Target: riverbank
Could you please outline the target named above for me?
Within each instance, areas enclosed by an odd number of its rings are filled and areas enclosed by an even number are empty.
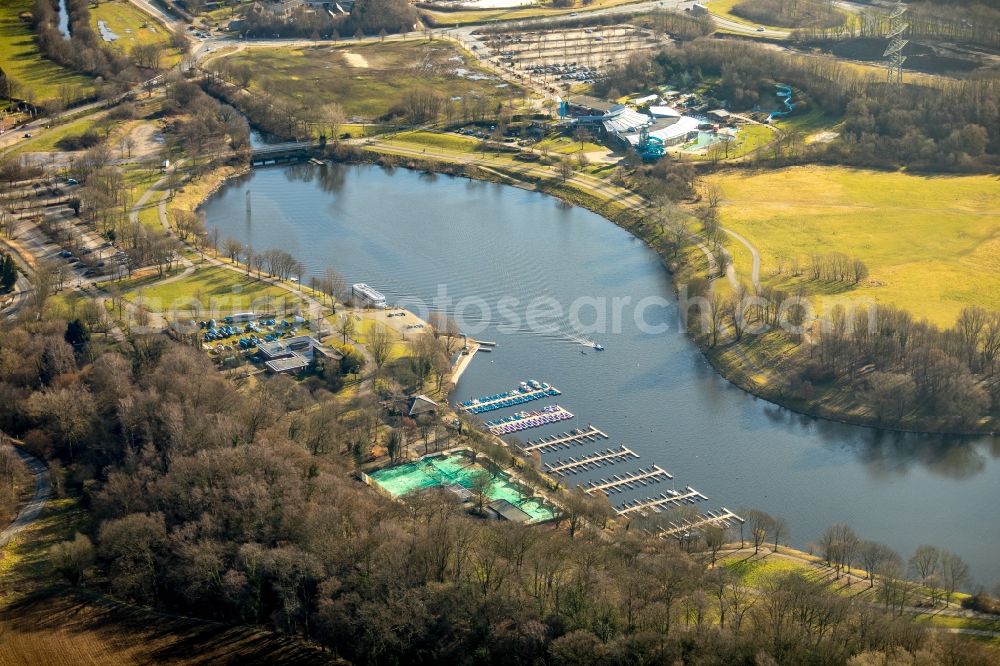
[[[460,152],[437,146],[411,146],[391,138],[339,143],[326,147],[325,156],[335,161],[351,164],[367,164],[437,173],[514,186],[551,195],[567,203],[587,209],[613,222],[641,240],[661,258],[661,263],[672,276],[675,295],[680,286],[698,280],[711,281],[713,267],[719,263],[692,229],[698,244],[688,250],[687,262],[671,259],[657,226],[645,224],[647,201],[634,191],[613,184],[587,171],[577,171],[567,178],[561,177],[553,165],[516,162],[507,155]],[[688,333],[688,337],[697,344],[704,357],[721,376],[743,391],[793,412],[834,422],[896,432],[956,435],[994,435],[997,428],[987,422],[979,429],[961,429],[948,424],[921,422],[916,419],[891,425],[880,423],[859,398],[855,387],[835,387],[806,396],[797,394],[781,370],[803,347],[787,335],[744,336],[740,341],[729,339],[714,348],[707,337]],[[224,183],[224,178],[204,190],[203,202]]]
[[[679,271],[676,263],[669,258],[656,233],[656,225],[645,225],[643,211],[649,204],[634,192],[580,173],[564,180],[546,166],[511,164],[497,157],[480,158],[466,154],[446,154],[431,148],[409,151],[396,146],[383,146],[375,141],[359,146],[332,147],[329,156],[348,163],[364,163],[457,175],[484,181],[518,186],[554,196],[567,203],[585,208],[613,222],[640,239],[660,256],[663,265],[672,276],[676,295],[679,285],[698,279],[710,280],[710,266],[704,271],[692,267],[691,262]],[[688,334],[719,375],[735,386],[757,397],[796,413],[848,425],[855,425],[893,432],[925,434],[971,436],[996,435],[995,425],[987,422],[979,428],[963,429],[944,423],[913,423],[889,425],[880,422],[857,397],[858,393],[853,387],[840,387],[808,397],[797,395],[790,390],[786,378],[772,370],[789,359],[788,351],[804,343],[793,342],[788,335],[779,340],[766,336],[746,336],[740,341],[729,340],[721,346],[712,348],[707,337]],[[699,248],[692,256],[707,251]],[[761,368],[766,368],[770,371],[763,375]]]

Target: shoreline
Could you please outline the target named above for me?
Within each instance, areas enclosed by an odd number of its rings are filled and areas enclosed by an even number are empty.
[[[460,357],[452,368],[449,380],[453,391],[465,371],[467,370],[480,347],[478,343],[470,341],[468,353],[464,354],[460,354]]]
[[[351,165],[370,165],[432,172],[530,189],[556,198],[570,205],[578,205],[597,214],[630,233],[656,253],[670,278],[675,299],[678,293],[674,274],[666,260],[634,226],[634,209],[627,208],[616,210],[612,202],[599,200],[594,195],[563,182],[560,187],[551,188],[546,181],[527,181],[493,167],[487,171],[475,164],[454,163],[428,157],[410,157],[379,150],[378,145],[350,146],[346,154],[339,151],[332,153],[328,150],[339,145],[329,146],[325,157],[333,162]],[[878,432],[966,438],[995,437],[1000,433],[991,430],[969,431],[920,429],[885,426],[835,413],[828,413],[820,409],[810,409],[784,401],[740,379],[742,368],[732,367],[724,363],[699,340],[685,332],[685,336],[695,346],[717,374],[730,384],[754,397],[794,413],[843,425],[866,428]],[[224,178],[213,186],[210,192],[197,204],[198,208],[229,179]],[[566,196],[566,189],[571,190],[575,197]],[[238,175],[245,175],[251,169]]]

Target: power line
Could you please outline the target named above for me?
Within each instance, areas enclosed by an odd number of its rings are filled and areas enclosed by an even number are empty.
[[[898,85],[902,83],[902,70],[903,64],[906,59],[902,52],[908,41],[902,37],[909,25],[903,19],[908,7],[898,0],[890,16],[890,25],[887,37],[889,42],[883,56],[888,58],[887,67],[887,80],[892,84]]]

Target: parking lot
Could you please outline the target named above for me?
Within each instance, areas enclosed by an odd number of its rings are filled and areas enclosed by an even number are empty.
[[[279,319],[270,315],[262,315],[245,322],[245,317],[226,317],[220,320],[211,319],[206,321],[199,321],[198,325],[202,332],[202,339],[206,349],[211,353],[222,353],[228,351],[239,351],[248,356],[254,354],[258,344],[301,335],[301,329],[309,327],[308,322],[297,316],[291,320]]]
[[[0,206],[8,210],[16,221],[17,237],[33,255],[48,262],[52,267],[58,285],[97,280],[127,269],[128,257],[110,242],[96,233],[92,226],[76,216],[73,202],[79,195],[79,185],[74,178],[49,178],[23,182],[13,187],[4,188],[0,196]]]
[[[488,58],[498,65],[508,69],[518,76],[525,76],[550,88],[555,87],[567,88],[574,84],[588,84],[599,80],[611,68],[625,63],[636,53],[660,48],[670,40],[629,24],[622,25],[509,33],[483,34],[479,38]]]

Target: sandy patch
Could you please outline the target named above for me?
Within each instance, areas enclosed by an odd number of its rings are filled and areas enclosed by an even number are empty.
[[[611,163],[616,162],[620,157],[610,150],[604,151],[593,151],[585,153],[588,160],[593,163]]]
[[[839,135],[838,132],[830,131],[822,131],[809,136],[806,141],[808,143],[828,143],[834,140]]]
[[[130,135],[133,142],[131,153],[132,158],[142,158],[159,153],[164,144],[164,139],[157,126],[153,123],[141,123],[134,128]]]
[[[365,57],[359,54],[348,52],[344,52],[343,55],[349,66],[356,68],[369,68],[369,64]]]

